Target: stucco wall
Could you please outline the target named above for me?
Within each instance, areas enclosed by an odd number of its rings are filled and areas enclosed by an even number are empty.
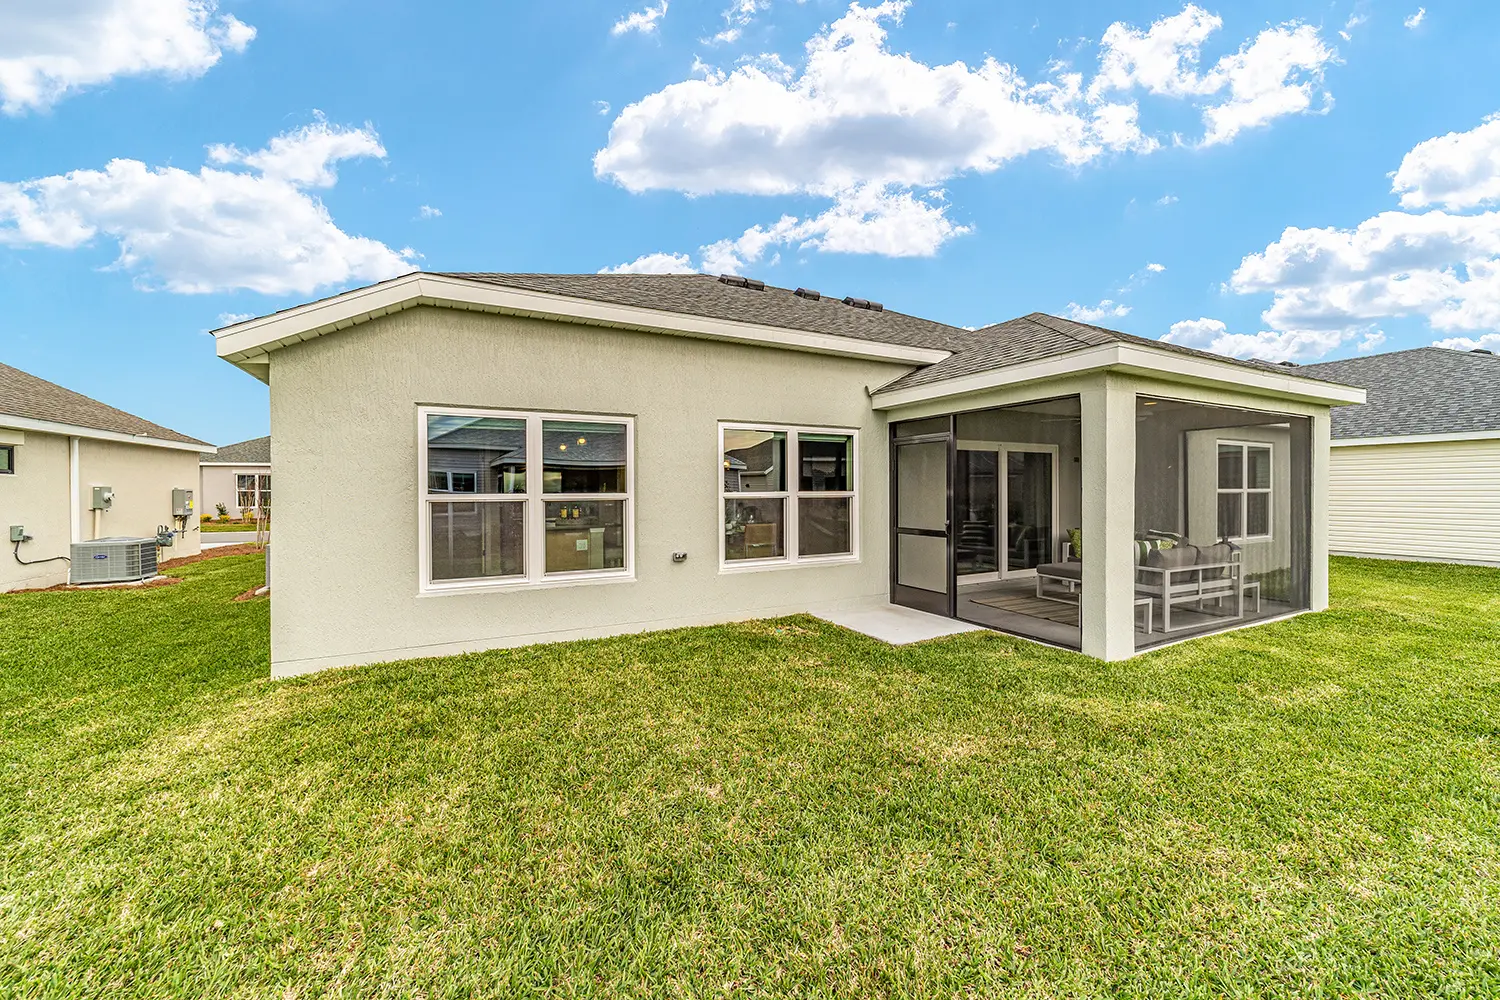
[[[28,567],[17,564],[14,545],[8,541],[10,525],[22,525],[35,540],[20,547],[20,558],[30,560],[68,555],[70,546],[68,480],[69,454],[67,437],[25,431],[24,442],[15,448],[16,474],[0,476],[0,531],[6,532],[0,539],[5,547],[0,556],[0,591],[46,587],[66,582],[68,563],[52,562]]]
[[[271,409],[277,516],[272,623],[273,675],[284,676],[335,666],[791,612],[822,604],[884,599],[888,593],[887,439],[885,419],[872,411],[866,392],[906,371],[904,366],[434,308],[417,308],[272,354]],[[534,590],[419,596],[417,407],[424,404],[635,416],[635,580]],[[718,422],[733,421],[848,427],[860,430],[859,563],[721,573],[717,556],[720,535]],[[688,552],[686,563],[673,564],[674,551]]]
[[[158,525],[176,526],[172,519],[171,492],[174,487],[197,489],[197,453],[130,444],[81,439],[79,443],[79,520],[77,538],[92,539],[94,519],[89,509],[93,485],[113,486],[116,498],[111,509],[100,516],[99,536],[155,536]],[[9,539],[9,525],[22,524],[34,540],[21,546],[20,556],[28,561],[70,554],[69,437],[26,431],[23,444],[17,447],[16,475],[0,477],[0,528]],[[53,586],[67,581],[68,563],[55,561],[25,568],[16,562],[13,545],[6,541],[6,552],[0,559],[0,591]],[[176,545],[162,554],[163,559],[195,554],[200,550],[196,518]]]
[[[271,466],[250,464],[237,466],[200,465],[200,497],[198,505],[198,514],[216,515],[216,504],[223,502],[231,517],[239,517],[243,513],[238,505],[237,476],[241,474],[252,474],[261,475],[270,474]]]
[[[89,508],[93,485],[113,486],[115,498],[111,508],[100,515],[98,537],[144,537],[156,535],[159,525],[177,529],[180,524],[172,518],[172,490],[178,488],[196,491],[198,487],[198,455],[192,452],[85,439],[80,442],[81,539],[93,538],[93,515]],[[173,547],[160,553],[163,560],[198,554],[201,536],[196,512],[187,524],[186,534],[177,539]]]

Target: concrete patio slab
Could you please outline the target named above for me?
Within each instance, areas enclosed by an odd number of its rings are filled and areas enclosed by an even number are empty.
[[[903,645],[975,631],[983,631],[980,627],[944,617],[890,604],[876,606],[812,611],[813,616],[893,645]]]

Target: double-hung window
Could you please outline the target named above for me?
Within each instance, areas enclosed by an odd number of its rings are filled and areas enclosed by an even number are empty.
[[[0,475],[6,475],[15,474],[15,450],[14,446],[6,445],[0,445]]]
[[[720,428],[722,536],[721,563],[726,567],[798,564],[857,557],[856,433],[849,431],[815,428],[722,424]]]
[[[258,511],[268,510],[271,502],[271,476],[267,474],[242,474],[236,474],[236,495],[237,505],[243,514],[253,515]]]
[[[1237,540],[1262,540],[1270,538],[1272,533],[1272,447],[1268,444],[1219,441],[1218,446],[1218,475],[1217,516],[1219,537]]]
[[[423,590],[435,591],[628,577],[631,571],[633,423],[627,418],[496,412],[431,407],[419,410],[421,479],[423,484],[421,549]]]

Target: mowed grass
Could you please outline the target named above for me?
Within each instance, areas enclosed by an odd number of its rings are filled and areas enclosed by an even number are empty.
[[[1500,980],[1500,571],[1338,560],[1333,611],[1172,648],[1112,666],[985,632],[897,650],[807,617],[341,671],[283,684],[268,680],[267,601],[232,602],[261,578],[261,558],[242,555],[183,568],[184,584],[139,592],[62,592],[0,598],[0,995],[146,997],[677,997],[1498,996]]]

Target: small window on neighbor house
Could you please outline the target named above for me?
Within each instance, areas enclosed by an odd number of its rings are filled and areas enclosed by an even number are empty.
[[[1271,500],[1272,474],[1272,450],[1270,445],[1222,442],[1218,446],[1218,462],[1217,527],[1219,537],[1240,540],[1270,538],[1272,531]]]
[[[15,451],[14,446],[0,446],[0,475],[7,475],[15,473]]]

